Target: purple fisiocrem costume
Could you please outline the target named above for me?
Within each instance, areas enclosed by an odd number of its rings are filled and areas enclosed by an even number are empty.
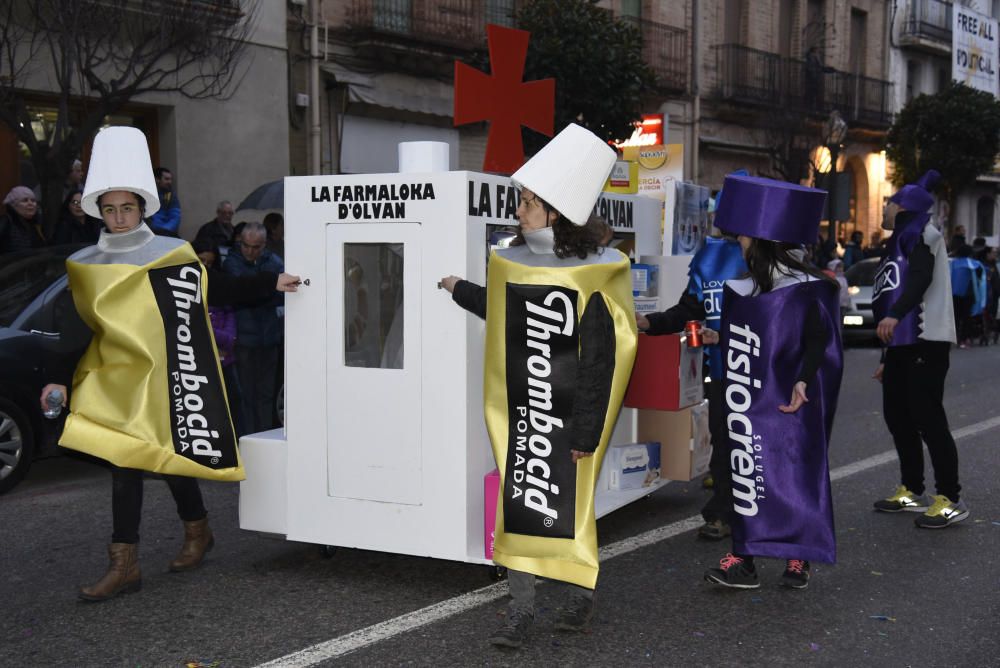
[[[741,295],[734,280],[726,283],[720,336],[725,369],[724,394],[734,494],[733,549],[734,554],[834,563],[836,558],[832,502],[827,453],[843,368],[839,321],[839,289],[831,283],[797,272],[792,276],[776,276],[775,287],[764,294],[755,289]],[[727,233],[767,240],[804,244],[815,242],[826,192],[762,178],[727,176],[724,186],[726,196],[714,224]],[[818,369],[807,388],[808,401],[794,414],[781,413],[777,406],[787,404],[803,363],[805,348],[802,326],[814,304],[818,307],[821,320],[829,333]]]

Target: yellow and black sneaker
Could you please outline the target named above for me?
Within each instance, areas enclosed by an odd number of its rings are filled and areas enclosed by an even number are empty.
[[[944,528],[967,518],[969,511],[964,501],[953,502],[944,495],[932,495],[933,503],[927,511],[915,519],[916,527],[936,529]]]
[[[931,499],[926,495],[917,495],[913,493],[904,486],[900,484],[896,489],[894,494],[887,498],[876,501],[873,505],[875,510],[894,513],[903,511],[912,512],[923,512],[927,511],[931,504]]]

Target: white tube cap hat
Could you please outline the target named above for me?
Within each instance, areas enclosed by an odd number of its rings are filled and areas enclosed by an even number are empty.
[[[145,200],[145,217],[157,212],[160,206],[146,138],[142,131],[132,127],[114,126],[101,130],[95,138],[81,205],[87,215],[100,218],[100,213],[97,201],[100,196],[109,191],[122,190],[135,193]]]
[[[586,224],[617,158],[615,150],[588,130],[576,124],[570,124],[510,177],[516,188],[527,188],[547,202],[575,225],[582,226]]]

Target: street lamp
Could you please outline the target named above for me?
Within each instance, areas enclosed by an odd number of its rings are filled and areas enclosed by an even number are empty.
[[[830,153],[831,164],[829,180],[829,202],[828,206],[830,229],[830,240],[835,244],[837,240],[837,222],[836,218],[837,210],[837,164],[842,144],[847,134],[848,126],[838,110],[833,110],[824,124],[824,142]]]

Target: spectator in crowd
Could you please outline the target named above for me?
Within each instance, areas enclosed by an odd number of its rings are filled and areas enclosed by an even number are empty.
[[[850,237],[850,241],[846,244],[843,259],[843,269],[846,270],[864,258],[864,254],[862,249],[863,239],[863,233],[859,231],[853,231]]]
[[[964,225],[957,225],[948,247],[949,254],[953,254],[959,249],[966,244],[966,229]]]
[[[221,255],[224,259],[228,253],[222,249],[227,249],[231,246],[234,229],[232,222],[234,211],[232,203],[226,200],[218,202],[215,218],[201,226],[196,235],[195,242],[202,242],[219,249]]]
[[[267,249],[284,261],[284,223],[282,215],[275,212],[267,214],[263,220],[263,224],[267,231]]]
[[[271,299],[256,306],[239,308],[237,312],[236,369],[242,388],[242,411],[243,425],[248,434],[273,428],[273,415],[277,390],[276,383],[277,371],[283,337],[283,296],[275,294]],[[229,254],[223,265],[224,271],[235,276],[250,276],[263,272],[283,273],[283,262],[266,248],[266,230],[262,223],[246,223],[238,250]]]
[[[974,255],[979,252],[986,248],[986,240],[983,236],[979,236],[973,239],[972,246],[972,251]]]
[[[59,219],[54,230],[52,244],[96,243],[104,226],[103,221],[87,215],[81,207],[82,189],[68,193],[64,199]]]
[[[174,237],[179,237],[179,229],[181,222],[181,207],[180,202],[173,189],[173,173],[166,167],[157,167],[154,171],[154,176],[162,208],[149,218],[149,225],[155,234]]]
[[[863,252],[865,258],[876,257],[880,257],[884,247],[881,231],[876,231],[872,232],[869,245]]]
[[[983,330],[981,340],[982,345],[989,344],[991,336],[993,344],[997,343],[1000,333],[997,326],[998,302],[1000,298],[1000,274],[997,263],[998,249],[986,246],[976,255],[976,259],[982,264],[986,272],[986,304],[983,314]]]
[[[73,192],[82,191],[84,180],[84,175],[82,163],[78,158],[72,163],[68,174],[64,184],[63,195],[64,199]]]
[[[0,217],[0,253],[13,252],[46,246],[48,241],[45,234],[41,215],[35,195],[30,188],[23,186],[15,186],[3,199],[4,209]]]
[[[208,309],[223,375],[228,404],[237,438],[245,434],[240,409],[240,398],[242,393],[235,365],[235,348],[237,333],[236,310],[230,305],[210,305]],[[193,248],[204,266],[208,269],[211,275],[215,275],[215,267],[218,258],[217,249],[208,245],[204,242],[194,242]]]
[[[969,347],[976,330],[977,320],[981,316],[986,304],[987,278],[985,267],[972,257],[972,247],[966,244],[953,251],[953,256],[950,261],[950,270],[955,323],[959,347],[963,349]]]

